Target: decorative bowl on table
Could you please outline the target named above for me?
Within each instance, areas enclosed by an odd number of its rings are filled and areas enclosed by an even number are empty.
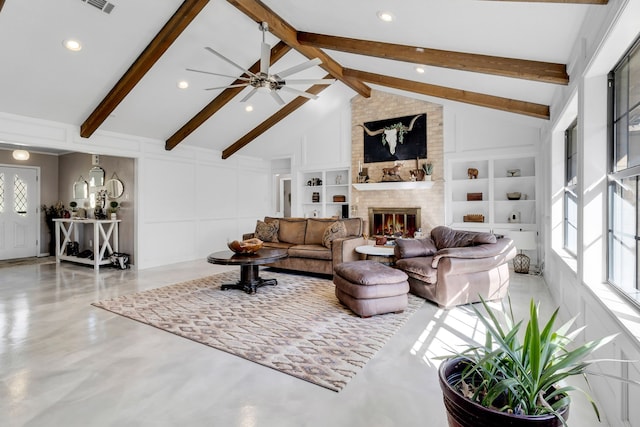
[[[230,250],[237,254],[253,254],[259,250],[263,247],[263,241],[256,238],[246,240],[242,241],[235,240],[227,243]]]
[[[508,200],[519,200],[521,197],[521,192],[508,192],[507,195]]]

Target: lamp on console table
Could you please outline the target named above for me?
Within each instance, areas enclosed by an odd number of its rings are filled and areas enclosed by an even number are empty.
[[[528,274],[530,266],[530,258],[522,251],[529,250],[534,250],[537,248],[536,235],[536,231],[515,231],[508,233],[508,237],[512,239],[519,253],[515,256],[513,260],[514,272],[519,273]]]

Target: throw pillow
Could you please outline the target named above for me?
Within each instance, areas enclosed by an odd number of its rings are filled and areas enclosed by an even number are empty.
[[[336,239],[343,238],[347,236],[347,231],[345,226],[342,221],[336,221],[328,226],[325,231],[322,238],[322,245],[328,248],[331,248],[331,242]]]
[[[255,231],[255,237],[265,242],[278,242],[279,220],[273,220],[268,223],[258,220]]]

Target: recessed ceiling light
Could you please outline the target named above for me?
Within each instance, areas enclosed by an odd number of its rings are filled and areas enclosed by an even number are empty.
[[[385,11],[378,11],[377,14],[378,18],[383,21],[386,22],[391,22],[394,20],[394,16],[391,12]]]
[[[245,107],[245,111],[247,112],[251,112],[253,111],[253,107],[252,105],[248,105]]]
[[[183,89],[185,89],[189,87],[189,83],[188,82],[183,80],[184,81],[179,81],[177,84],[178,88]]]
[[[416,66],[415,69],[416,72],[420,74],[424,74],[425,72],[425,68],[422,66]]]
[[[71,51],[79,51],[83,48],[80,42],[76,40],[70,39],[68,39],[63,41],[63,46],[67,49]]]

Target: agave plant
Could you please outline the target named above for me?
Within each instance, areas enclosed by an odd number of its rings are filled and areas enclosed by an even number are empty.
[[[559,411],[569,405],[570,399],[569,392],[576,391],[584,393],[590,402],[599,420],[600,416],[597,406],[588,393],[577,387],[565,384],[563,380],[575,375],[585,375],[587,367],[596,360],[585,360],[593,352],[610,342],[614,335],[577,345],[574,340],[584,328],[571,329],[575,318],[554,330],[558,314],[557,308],[545,325],[540,324],[538,305],[531,300],[530,317],[522,338],[521,330],[524,321],[515,322],[510,300],[509,309],[502,322],[498,318],[498,314],[482,300],[486,315],[472,305],[480,321],[486,327],[485,345],[472,346],[460,352],[456,352],[456,356],[464,358],[466,366],[456,387],[463,395],[485,407],[519,415],[534,415],[553,414],[566,424]]]

